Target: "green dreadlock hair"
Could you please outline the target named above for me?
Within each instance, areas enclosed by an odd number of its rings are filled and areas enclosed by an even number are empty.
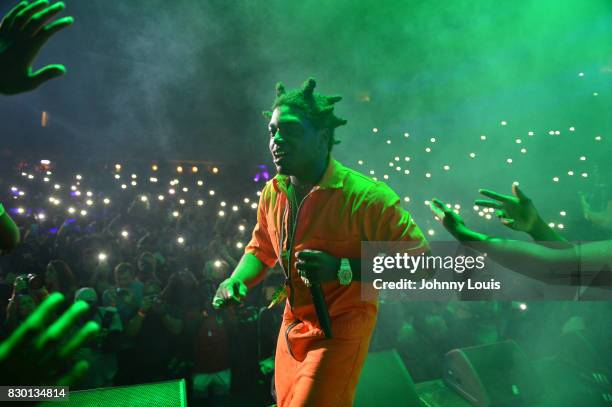
[[[272,110],[280,106],[288,106],[297,109],[303,113],[316,129],[329,129],[331,133],[330,141],[328,147],[330,152],[334,144],[339,144],[340,141],[335,140],[334,133],[335,128],[346,124],[347,120],[342,119],[334,115],[334,104],[342,99],[340,95],[327,96],[313,92],[316,86],[316,82],[314,78],[309,78],[303,83],[301,88],[292,90],[287,92],[283,84],[280,82],[276,84],[276,98],[272,106]],[[266,118],[270,119],[272,115],[271,111],[262,112]]]

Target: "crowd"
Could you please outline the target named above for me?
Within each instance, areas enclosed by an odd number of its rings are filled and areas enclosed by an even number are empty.
[[[255,222],[258,185],[249,179],[235,190],[253,191],[238,202],[223,201],[228,191],[213,189],[220,177],[218,168],[200,168],[191,165],[187,167],[155,165],[146,168],[147,176],[139,175],[114,163],[105,170],[59,175],[63,170],[43,161],[34,165],[21,163],[15,178],[2,180],[2,190],[10,194],[5,206],[20,228],[22,241],[12,253],[1,257],[0,331],[2,339],[7,338],[51,292],[61,292],[69,301],[83,300],[91,306],[81,320],[95,320],[102,329],[94,342],[75,353],[74,359],[87,361],[91,368],[77,387],[82,389],[150,382],[180,377],[187,377],[194,397],[224,396],[230,393],[232,387],[269,397],[271,364],[282,307],[267,309],[276,288],[283,284],[282,274],[277,270],[270,272],[263,285],[253,290],[242,307],[216,311],[211,304],[216,288],[236,266]]]

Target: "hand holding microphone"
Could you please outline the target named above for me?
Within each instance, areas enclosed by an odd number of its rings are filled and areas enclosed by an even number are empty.
[[[304,282],[310,289],[313,302],[321,327],[327,338],[332,338],[331,322],[321,286],[321,282],[328,281],[335,278],[340,265],[340,259],[322,251],[316,250],[303,250],[296,252],[297,260],[295,264],[298,273]]]

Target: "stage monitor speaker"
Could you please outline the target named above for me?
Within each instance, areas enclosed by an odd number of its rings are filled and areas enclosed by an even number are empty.
[[[399,407],[421,407],[422,405],[416,392],[414,384],[412,379],[404,364],[395,349],[389,351],[369,353],[364,364],[356,392],[354,407],[368,407],[380,405]]]
[[[68,400],[60,403],[63,407],[149,407],[153,406],[174,407],[187,407],[185,379],[178,380],[121,387],[115,387],[78,391],[71,391]],[[41,407],[57,407],[59,402],[46,402],[37,406]]]
[[[448,386],[456,391],[473,405],[477,407],[490,407],[523,406],[531,405],[542,398],[544,391],[542,382],[535,372],[532,365],[521,348],[513,341],[505,341],[496,343],[452,350],[445,355],[444,370],[444,380]]]

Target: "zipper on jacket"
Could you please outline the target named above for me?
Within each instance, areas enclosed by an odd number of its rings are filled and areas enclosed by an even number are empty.
[[[293,224],[293,229],[289,237],[288,258],[288,273],[287,273],[290,285],[290,292],[289,299],[290,309],[293,310],[293,299],[294,291],[291,284],[291,273],[292,257],[293,245],[299,217],[299,213],[302,205],[306,199],[317,187],[313,187],[303,198],[298,206],[297,210]],[[288,200],[289,211],[291,214],[291,200]]]

